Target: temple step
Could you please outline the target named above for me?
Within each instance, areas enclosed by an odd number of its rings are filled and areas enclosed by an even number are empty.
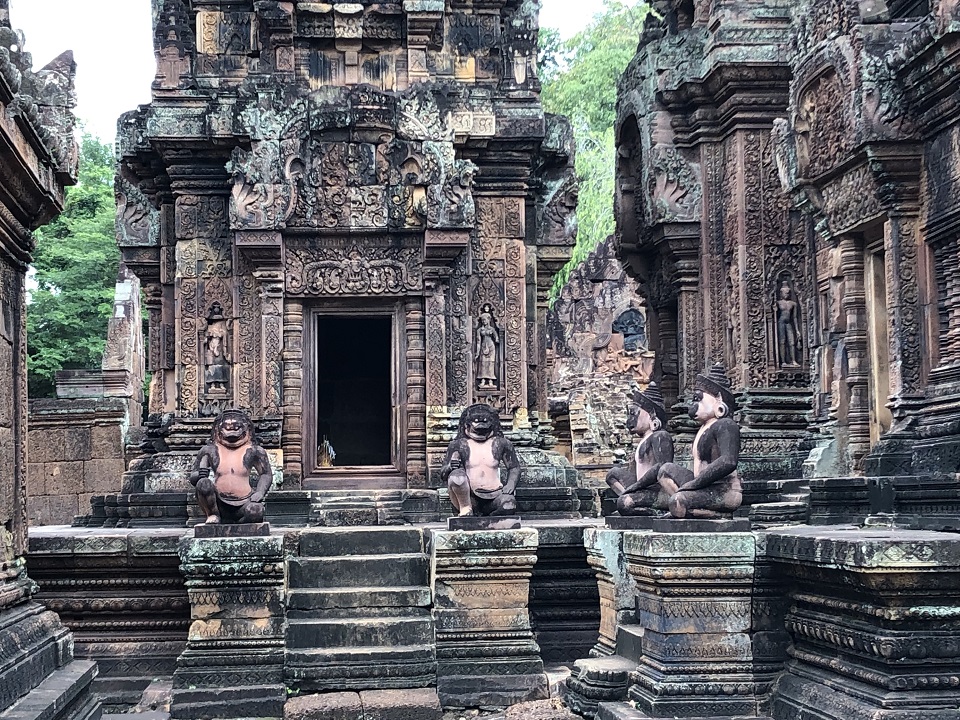
[[[74,660],[53,672],[30,692],[0,714],[1,720],[99,720],[101,716],[101,704],[99,699],[90,692],[90,686],[97,673],[97,666],[93,661]]]
[[[358,528],[347,531],[343,528],[308,529],[300,534],[300,556],[327,557],[349,555],[419,554],[424,552],[422,531],[415,528]]]
[[[631,624],[621,624],[617,626],[616,645],[616,655],[634,663],[634,667],[638,663],[642,654],[642,649],[644,630],[641,625]]]
[[[425,586],[409,586],[385,588],[380,587],[360,587],[321,589],[298,589],[289,591],[287,600],[288,608],[292,611],[307,611],[364,608],[395,608],[422,607],[426,608],[430,607],[431,596],[429,588]]]
[[[429,557],[424,551],[423,531],[414,528],[340,527],[302,530],[298,540],[299,556],[288,559],[287,617],[285,671],[288,684],[304,692],[347,689],[359,691],[380,688],[418,688],[436,685],[435,625],[430,610]]]
[[[359,555],[325,558],[310,558],[290,559],[289,580],[291,588],[376,587],[389,587],[419,585],[426,586],[429,581],[429,560],[425,554],[392,554],[388,555]]]

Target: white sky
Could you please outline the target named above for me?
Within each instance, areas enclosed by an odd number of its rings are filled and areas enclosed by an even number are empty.
[[[42,67],[66,49],[72,49],[77,63],[78,116],[88,130],[105,142],[114,142],[116,132],[116,120],[120,114],[150,100],[150,88],[155,72],[155,60],[152,54],[151,0],[9,0],[11,21],[14,28],[22,30],[26,36],[25,49],[32,54],[35,69]],[[541,26],[558,28],[565,39],[584,27],[602,7],[602,0],[542,0]]]

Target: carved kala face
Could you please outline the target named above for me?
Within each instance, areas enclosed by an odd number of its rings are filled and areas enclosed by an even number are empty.
[[[718,409],[722,402],[720,398],[703,391],[697,390],[694,396],[694,400],[689,409],[689,416],[702,424],[714,419],[722,417]]]
[[[247,424],[241,418],[235,417],[227,417],[222,421],[218,434],[218,441],[225,446],[230,447],[238,447],[246,442],[249,438],[249,429]]]

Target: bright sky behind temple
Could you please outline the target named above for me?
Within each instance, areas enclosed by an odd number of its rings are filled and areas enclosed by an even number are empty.
[[[150,0],[9,0],[12,27],[23,31],[26,38],[25,49],[32,54],[35,69],[39,69],[66,49],[73,50],[77,66],[78,115],[88,131],[107,142],[114,142],[117,119],[120,114],[150,100],[150,86],[155,73],[155,61],[153,57]],[[541,26],[558,28],[565,39],[584,27],[593,15],[602,9],[603,0],[542,0]]]

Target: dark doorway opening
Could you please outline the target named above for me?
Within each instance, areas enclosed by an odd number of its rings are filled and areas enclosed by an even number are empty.
[[[317,321],[317,445],[322,447],[326,438],[335,455],[331,465],[335,467],[391,465],[392,380],[391,317],[326,316],[320,315]]]

